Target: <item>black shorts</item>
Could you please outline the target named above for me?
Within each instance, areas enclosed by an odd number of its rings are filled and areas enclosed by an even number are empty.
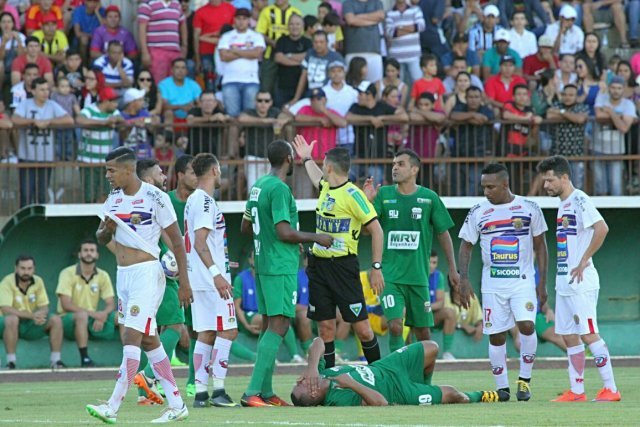
[[[354,255],[332,258],[321,258],[310,255],[308,259],[308,266],[306,270],[309,278],[309,304],[307,317],[316,321],[336,319],[336,306],[340,311],[345,322],[352,323],[368,319],[365,300],[360,279],[359,262],[358,257]]]

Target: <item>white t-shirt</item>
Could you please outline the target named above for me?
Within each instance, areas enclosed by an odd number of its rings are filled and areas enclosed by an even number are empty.
[[[159,241],[162,229],[165,229],[177,221],[176,213],[168,195],[151,184],[143,182],[137,193],[131,196],[127,195],[120,189],[113,190],[109,195],[103,206],[103,212],[113,215],[121,221],[113,237],[116,242],[128,247],[145,251],[158,259],[160,252]],[[123,228],[127,226],[128,230]]]
[[[584,48],[584,34],[581,28],[576,25],[574,25],[565,33],[564,33],[561,39],[558,53],[561,55],[566,53],[575,54]],[[556,22],[547,26],[544,35],[550,37],[555,42],[558,36],[560,29],[560,22],[556,20]]]
[[[527,56],[535,54],[538,52],[538,46],[536,37],[534,33],[525,29],[521,35],[513,28],[509,31],[510,37],[510,42],[509,47],[517,52],[523,60]]]
[[[222,84],[231,83],[259,83],[259,63],[258,59],[253,59],[239,58],[229,62],[225,62]],[[224,34],[221,38],[218,45],[218,49],[228,50],[233,47],[243,50],[250,50],[259,47],[265,48],[266,44],[262,35],[250,29],[243,33],[238,33],[235,29]]]
[[[540,207],[534,202],[517,195],[512,202],[500,205],[493,205],[489,201],[485,201],[473,207],[469,212],[458,237],[474,245],[480,239],[483,265],[482,282],[482,293],[510,293],[520,290],[528,290],[535,286],[534,253],[533,237],[539,236],[548,230]]]
[[[558,210],[556,235],[557,245],[557,260],[556,293],[563,296],[573,295],[599,289],[599,276],[591,258],[589,259],[590,265],[583,271],[583,281],[578,284],[576,279],[571,284],[571,270],[578,266],[592,239],[594,232],[593,225],[603,219],[591,200],[583,191],[576,189],[566,200],[562,201]]]
[[[185,207],[185,245],[187,253],[189,278],[193,290],[214,290],[213,279],[207,267],[193,247],[195,243],[195,234],[197,230],[204,228],[209,230],[206,242],[215,264],[228,282],[232,283],[228,268],[229,263],[225,220],[214,199],[201,189],[196,189],[188,198]]]

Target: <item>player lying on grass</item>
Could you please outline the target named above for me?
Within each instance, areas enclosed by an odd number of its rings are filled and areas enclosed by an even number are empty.
[[[451,386],[437,386],[430,384],[438,352],[438,345],[432,341],[421,341],[402,348],[369,365],[343,365],[324,370],[324,344],[321,339],[315,339],[309,351],[308,365],[292,390],[291,399],[295,406],[359,406],[420,405],[507,401],[509,397],[508,393],[501,391],[489,391],[461,392]]]

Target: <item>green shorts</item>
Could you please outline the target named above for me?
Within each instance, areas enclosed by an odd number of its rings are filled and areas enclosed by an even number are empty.
[[[177,324],[185,324],[185,315],[183,310],[180,305],[180,301],[178,295],[178,283],[173,280],[167,279],[165,290],[162,301],[158,309],[156,316],[156,320],[158,327]]]
[[[93,331],[93,324],[96,320],[89,317],[88,326],[89,335],[91,339],[103,341],[119,339],[119,333],[115,325],[115,311],[109,314],[101,331]],[[75,331],[73,313],[68,313],[62,316],[64,335],[66,339],[71,341],[75,340]]]
[[[19,337],[28,341],[41,339],[47,335],[46,329],[46,323],[43,325],[36,325],[32,320],[28,319],[20,319],[19,326]],[[0,338],[4,331],[4,317],[0,317]]]
[[[547,322],[545,314],[539,312],[536,316],[535,323],[535,328],[537,335],[540,339],[542,339],[542,335],[550,328],[554,327],[554,322]]]
[[[411,327],[433,327],[434,323],[433,314],[431,310],[430,299],[428,287],[424,286],[403,285],[392,283],[386,283],[381,300],[385,316],[387,320],[402,319],[406,312],[405,325]]]
[[[258,300],[258,312],[263,315],[270,316],[280,315],[291,318],[295,318],[295,311],[297,299],[297,274],[290,275],[256,275],[256,289]]]
[[[189,305],[188,307],[184,308],[184,324],[192,328],[193,324],[192,321],[191,306]]]

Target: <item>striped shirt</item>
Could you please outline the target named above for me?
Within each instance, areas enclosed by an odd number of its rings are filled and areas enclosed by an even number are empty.
[[[421,52],[420,37],[420,33],[425,30],[425,22],[422,11],[419,6],[408,7],[402,12],[398,10],[395,5],[393,9],[389,10],[386,15],[386,34],[390,41],[389,56],[397,59],[400,63],[413,61],[420,58]],[[413,26],[413,33],[401,36],[397,36],[398,27]]]
[[[469,30],[469,49],[473,51],[483,50],[482,51],[491,49],[493,47],[494,37],[495,34],[498,30],[504,28],[500,25],[496,24],[492,32],[486,32],[484,29],[483,24],[478,22]]]
[[[101,71],[104,76],[106,84],[122,84],[123,82],[117,66],[112,66],[107,55],[106,54],[101,56],[94,61],[93,66]],[[133,83],[134,67],[132,61],[125,57],[122,58],[122,66],[127,76]]]
[[[256,28],[256,32],[260,33],[276,42],[281,36],[289,34],[288,27],[288,23],[291,15],[296,14],[302,16],[300,10],[294,7],[290,6],[283,10],[275,5],[271,5],[264,8],[260,13]],[[272,47],[268,45],[264,55],[264,59],[269,59],[271,55]]]
[[[82,134],[82,140],[79,148],[78,161],[86,163],[103,163],[107,155],[112,149],[114,138],[114,129],[110,127],[105,128],[97,128],[83,129]],[[111,113],[102,112],[96,103],[83,108],[80,113],[82,116],[92,120],[101,121],[106,121],[111,117],[118,116],[121,114],[116,110]]]
[[[167,3],[161,0],[151,0],[140,4],[138,8],[138,24],[147,23],[147,47],[163,48],[170,50],[180,51],[180,25],[186,19],[182,11],[180,3],[175,0],[171,0]]]

